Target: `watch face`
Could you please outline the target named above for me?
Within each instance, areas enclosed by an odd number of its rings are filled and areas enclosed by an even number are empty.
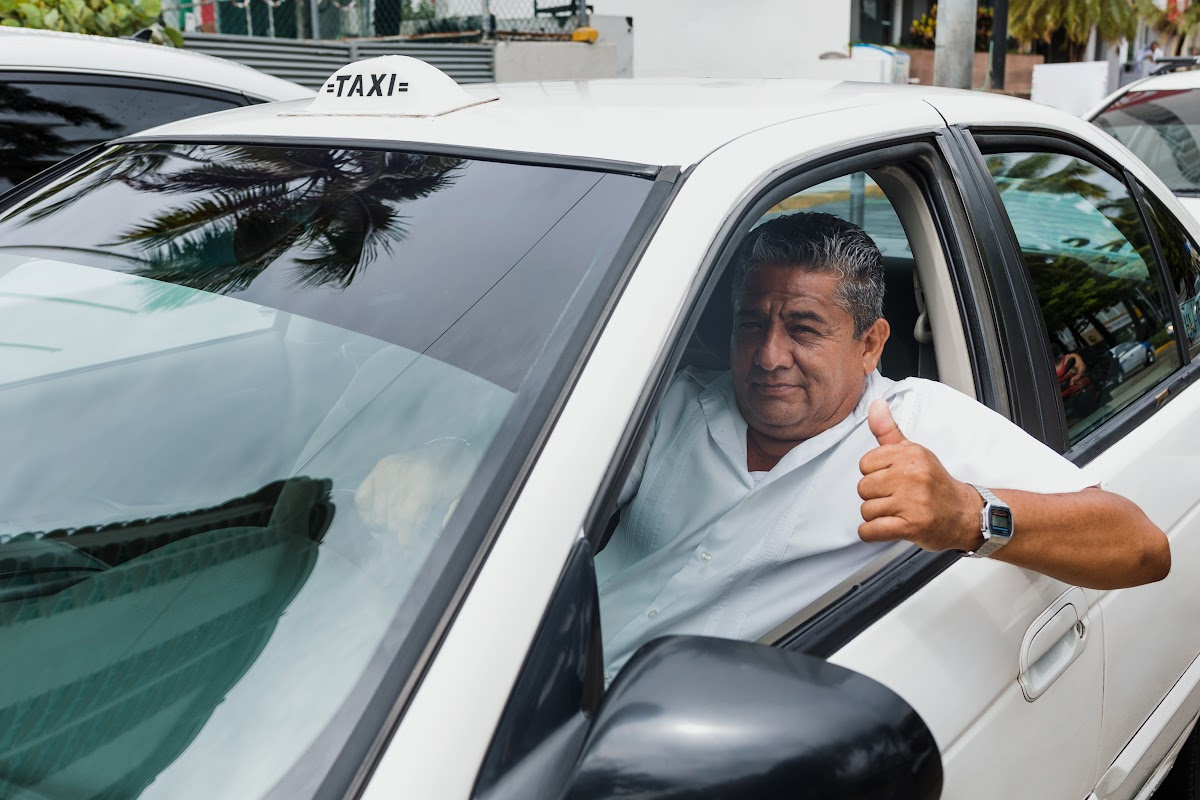
[[[990,509],[989,518],[989,527],[992,535],[1007,536],[1011,535],[1012,523],[1011,513],[1008,509],[994,506]]]

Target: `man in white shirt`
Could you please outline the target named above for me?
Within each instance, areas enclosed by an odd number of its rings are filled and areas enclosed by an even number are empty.
[[[982,492],[992,491],[1011,507],[1012,540],[991,556],[1083,587],[1112,588],[1160,580],[1170,569],[1167,537],[1130,501],[1090,486],[1080,470],[997,413],[945,385],[918,379],[890,381],[875,370],[891,328],[882,317],[883,271],[881,252],[862,230],[829,214],[799,213],[771,220],[752,231],[735,255],[735,319],[729,372],[681,371],[669,389],[622,492],[620,523],[596,561],[607,675],[614,675],[639,645],[666,632],[758,639],[897,541],[905,540],[932,551],[981,549]],[[413,521],[452,508],[463,480],[451,481],[431,457],[400,454],[382,459],[355,495],[365,523],[402,534],[421,528]],[[435,440],[451,451],[456,442]]]
[[[880,251],[862,230],[829,214],[800,213],[774,219],[754,229],[735,255],[735,317],[729,373],[683,372],[672,383],[622,494],[621,522],[597,560],[607,675],[614,674],[641,643],[670,632],[753,639],[760,637],[875,556],[889,543],[906,540],[929,550],[974,551],[984,545],[979,516],[989,489],[1011,508],[1012,540],[991,556],[1085,587],[1112,588],[1160,580],[1171,564],[1167,538],[1133,503],[1089,485],[1080,470],[1007,420],[949,387],[916,378],[894,383],[875,370],[891,328],[882,317],[883,269]]]

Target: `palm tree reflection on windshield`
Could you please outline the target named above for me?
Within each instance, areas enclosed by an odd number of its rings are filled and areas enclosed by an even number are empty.
[[[114,244],[138,246],[144,266],[133,271],[138,276],[219,294],[242,292],[267,268],[283,257],[291,255],[294,284],[307,288],[329,285],[344,289],[380,252],[387,253],[409,233],[406,219],[398,210],[403,203],[423,198],[453,184],[463,161],[455,158],[379,151],[237,146],[201,146],[188,149],[196,165],[176,170],[145,171],[124,181],[138,191],[191,196],[188,200],[128,229]]]

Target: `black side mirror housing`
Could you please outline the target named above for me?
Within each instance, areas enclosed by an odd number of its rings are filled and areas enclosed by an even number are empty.
[[[810,800],[936,800],[941,794],[943,775],[939,749],[924,721],[903,699],[877,681],[814,657],[747,642],[677,635],[656,640],[638,650],[602,700],[563,800],[597,800],[619,796],[647,800],[793,798]]]

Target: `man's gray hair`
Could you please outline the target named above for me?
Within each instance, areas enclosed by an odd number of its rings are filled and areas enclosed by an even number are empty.
[[[752,230],[735,252],[733,260],[734,278],[732,299],[736,310],[749,274],[758,268],[771,265],[794,267],[805,271],[835,273],[840,280],[834,297],[839,306],[852,315],[855,327],[855,339],[860,338],[871,325],[883,315],[885,276],[881,252],[870,237],[859,227],[831,214],[811,212],[799,212],[771,219]]]

